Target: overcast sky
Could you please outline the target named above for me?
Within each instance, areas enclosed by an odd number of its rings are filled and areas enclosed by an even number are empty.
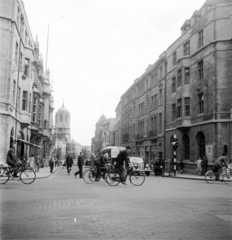
[[[168,0],[162,1],[150,0],[46,0],[23,0],[33,38],[38,37],[45,67],[48,25],[50,26],[48,57],[48,66],[51,71],[51,79],[53,83],[55,112],[62,106],[63,98],[65,106],[71,114],[71,137],[83,145],[90,145],[95,129],[95,125],[102,113],[108,118],[114,118],[116,108],[121,96],[132,84],[134,80],[142,75],[149,64],[153,64],[164,50],[181,35],[180,28],[186,19],[190,18],[195,10],[199,10],[205,1],[201,0],[188,1],[184,0]]]

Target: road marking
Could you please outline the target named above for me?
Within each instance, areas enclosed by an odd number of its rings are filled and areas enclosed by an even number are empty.
[[[76,223],[76,218],[74,218],[74,222]]]

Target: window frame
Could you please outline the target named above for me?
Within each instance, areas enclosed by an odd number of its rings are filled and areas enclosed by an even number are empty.
[[[173,60],[172,58],[172,63],[173,67],[176,66],[177,62],[177,52],[175,52],[177,51],[173,52],[172,56]]]
[[[199,61],[198,64],[198,76],[199,80],[205,79],[204,78],[204,63],[203,59]]]
[[[176,103],[172,104],[172,121],[175,121],[176,119]]]
[[[23,91],[22,98],[22,109],[23,111],[27,111],[28,107],[28,91]]]
[[[179,98],[177,101],[177,118],[181,118],[182,116],[182,98]]]
[[[200,47],[204,46],[204,32],[202,28],[199,32],[198,30],[198,48],[202,48]]]
[[[190,55],[190,40],[189,40],[183,44],[183,55],[185,56]]]
[[[172,78],[172,93],[175,93],[176,91],[176,76]]]
[[[203,114],[204,112],[204,93],[202,92],[198,94],[198,102],[199,110],[199,114]]]
[[[185,106],[184,104],[185,108],[184,106],[185,112],[185,116],[190,116],[190,97],[186,97],[184,98],[184,102]]]
[[[177,88],[182,86],[182,69],[179,69],[177,72]]]
[[[184,70],[184,83],[185,85],[190,84],[190,67],[185,67]]]

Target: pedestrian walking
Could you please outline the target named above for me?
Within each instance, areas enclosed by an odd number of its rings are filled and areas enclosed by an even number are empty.
[[[35,166],[36,172],[39,172],[40,164],[41,158],[39,154],[37,152],[37,155],[35,159]]]
[[[35,171],[36,171],[35,166],[35,159],[33,153],[30,158],[30,167]]]
[[[208,160],[206,156],[204,156],[202,162],[201,163],[202,167],[202,171],[203,175],[205,175],[207,171],[208,167]]]
[[[78,157],[77,166],[78,164],[79,172],[78,170],[75,174],[74,172],[74,175],[76,178],[79,173],[79,177],[82,178],[83,168],[84,161],[83,158],[83,154],[81,151],[80,154]]]
[[[180,172],[182,174],[183,174],[184,164],[182,158],[179,164]]]
[[[66,162],[67,172],[70,176],[70,172],[73,164],[73,160],[71,156],[70,155],[69,153],[66,159]]]
[[[202,160],[200,156],[199,159],[197,161],[197,167],[199,176],[201,176],[202,172],[202,165],[201,164]]]
[[[50,173],[54,172],[53,171],[54,165],[54,158],[52,154],[49,161]]]

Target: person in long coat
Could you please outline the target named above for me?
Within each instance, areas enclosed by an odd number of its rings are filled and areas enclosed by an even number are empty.
[[[69,154],[66,159],[66,162],[67,172],[70,176],[70,172],[73,164],[73,160],[71,156]]]
[[[83,154],[81,151],[80,154],[78,157],[78,162],[77,163],[79,170],[78,172],[74,173],[74,175],[76,178],[79,173],[79,177],[82,178],[83,170],[83,166],[84,162],[83,158]]]

